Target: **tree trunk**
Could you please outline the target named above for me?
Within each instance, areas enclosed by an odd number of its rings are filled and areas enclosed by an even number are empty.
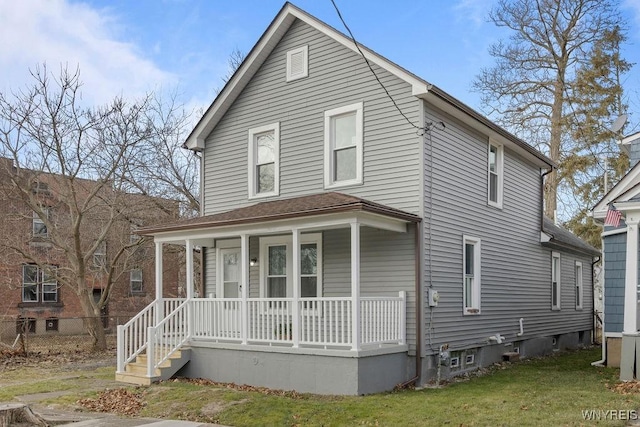
[[[21,426],[48,426],[47,422],[42,418],[33,412],[28,405],[20,403],[4,403],[0,405],[0,427]]]
[[[85,316],[85,321],[84,323],[87,331],[93,339],[92,349],[96,351],[101,350],[107,350],[106,337],[103,325],[101,319],[101,313],[99,309],[92,300],[93,297],[89,290],[84,282],[76,285],[79,289],[78,297]]]
[[[560,154],[562,131],[562,110],[564,103],[564,73],[560,70],[555,83],[554,92],[554,97],[551,114],[551,130],[549,148],[549,158],[557,164],[560,164]],[[557,171],[554,170],[546,176],[545,187],[545,215],[555,221],[556,220],[557,200],[557,191],[559,183]]]

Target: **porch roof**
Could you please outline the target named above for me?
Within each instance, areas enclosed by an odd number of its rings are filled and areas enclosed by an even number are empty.
[[[419,216],[391,207],[357,197],[336,192],[328,192],[293,198],[262,202],[249,206],[217,214],[203,216],[165,225],[140,228],[137,234],[152,236],[161,233],[205,229],[237,225],[255,224],[270,221],[292,219],[331,214],[365,212],[411,223],[416,223],[422,221]]]

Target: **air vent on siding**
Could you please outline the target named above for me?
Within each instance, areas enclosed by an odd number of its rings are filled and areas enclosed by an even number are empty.
[[[306,45],[287,52],[287,71],[286,80],[290,81],[306,77],[308,76],[308,46]]]

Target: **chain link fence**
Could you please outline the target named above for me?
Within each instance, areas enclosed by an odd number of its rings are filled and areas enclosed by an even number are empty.
[[[58,354],[88,351],[92,349],[93,339],[88,333],[86,326],[86,318],[81,317],[69,318],[53,318],[43,319],[23,317],[19,318],[8,318],[0,319],[0,349],[54,354]],[[116,333],[117,325],[126,323],[131,317],[118,317],[111,316],[102,318],[107,340],[107,348],[115,353],[116,345]]]

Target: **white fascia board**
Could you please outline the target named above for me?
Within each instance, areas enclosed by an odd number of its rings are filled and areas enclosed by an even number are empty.
[[[530,161],[538,167],[545,169],[549,169],[550,165],[529,152],[513,141],[500,134],[448,102],[434,95],[431,91],[430,93],[420,97],[434,107],[452,116],[473,129],[479,130],[482,134],[487,135],[489,139],[508,148],[509,150]]]
[[[358,211],[354,212],[327,214],[315,216],[301,217],[245,224],[240,224],[225,226],[219,226],[211,228],[196,228],[153,233],[154,241],[165,243],[182,244],[187,239],[199,242],[217,239],[237,237],[242,234],[253,235],[263,235],[289,233],[294,227],[303,232],[308,232],[349,227],[353,223],[358,223],[362,225],[390,231],[403,233],[407,232],[407,222],[403,220],[369,212]]]
[[[224,88],[207,110],[185,142],[186,147],[193,150],[203,150],[205,139],[250,80],[294,21],[294,16],[288,13],[286,6],[277,18],[273,22],[260,39]]]
[[[353,40],[314,17],[288,3],[277,16],[251,51],[249,55],[203,116],[185,142],[187,148],[198,151],[204,149],[204,142],[206,138],[221,118],[272,51],[294,21],[299,19],[319,31],[359,54]],[[361,49],[368,60],[410,84],[414,97],[426,94],[430,88],[428,83],[360,44]]]
[[[623,138],[620,142],[621,145],[625,146],[629,145],[639,139],[640,139],[640,132],[636,132],[636,133],[629,135]]]
[[[606,214],[607,208],[610,203],[618,200],[617,198],[640,183],[640,163],[638,163],[597,203],[593,209],[594,218],[602,218],[602,213]],[[626,199],[628,200],[634,196],[631,196]],[[623,198],[619,201],[625,201]]]

